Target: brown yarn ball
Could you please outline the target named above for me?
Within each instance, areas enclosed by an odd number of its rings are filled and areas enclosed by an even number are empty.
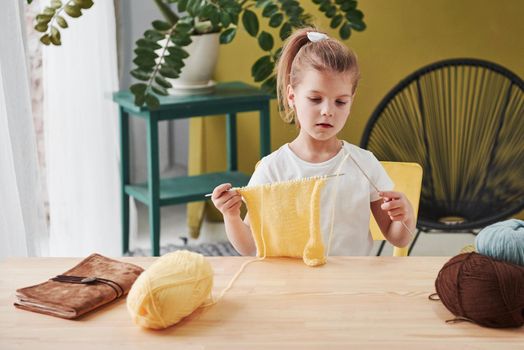
[[[466,319],[483,326],[496,328],[519,327],[524,324],[524,267],[514,264],[498,261],[483,255],[472,252],[458,255],[449,260],[441,269],[435,282],[435,288],[440,299],[449,311],[459,318]]]

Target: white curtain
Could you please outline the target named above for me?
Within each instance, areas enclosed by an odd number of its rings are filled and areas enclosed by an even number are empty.
[[[118,110],[111,98],[112,92],[118,90],[117,55],[115,25],[115,13],[113,1],[97,1],[93,7],[85,12],[80,18],[69,19],[69,28],[62,31],[62,47],[46,47],[43,53],[44,111],[48,189],[50,210],[50,253],[54,256],[85,256],[94,252],[112,256],[121,255],[121,241],[119,173]]]
[[[0,13],[0,31],[2,35],[0,42],[0,258],[11,256],[40,256],[48,254],[48,236],[44,216],[44,212],[38,168],[35,137],[31,111],[28,70],[25,47],[24,23],[21,7],[23,3],[19,0],[9,0],[2,3],[2,9]]]

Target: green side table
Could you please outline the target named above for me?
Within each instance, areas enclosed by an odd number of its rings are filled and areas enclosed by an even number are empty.
[[[237,139],[236,112],[260,111],[260,157],[270,154],[270,118],[269,105],[271,96],[254,87],[241,82],[218,83],[215,92],[209,95],[191,96],[176,96],[160,97],[160,107],[152,111],[145,107],[134,106],[134,96],[128,91],[121,91],[113,93],[113,101],[119,104],[120,145],[121,149],[121,190],[122,212],[122,249],[124,254],[129,251],[129,195],[148,205],[152,251],[154,256],[160,256],[160,207],[165,206],[205,200],[205,194],[212,192],[215,186],[221,183],[230,182],[234,186],[245,186],[251,176],[238,171],[237,156]],[[223,172],[210,173],[193,176],[178,177],[167,179],[160,179],[159,171],[158,123],[162,121],[215,115],[226,114],[227,170]],[[143,118],[147,124],[148,167],[148,180],[144,183],[131,184],[129,180],[129,116]]]

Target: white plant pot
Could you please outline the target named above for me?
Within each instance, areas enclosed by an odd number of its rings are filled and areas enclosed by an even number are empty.
[[[219,47],[219,33],[208,33],[210,34],[197,35],[191,36],[192,44],[182,48],[189,53],[189,57],[184,60],[185,65],[182,69],[179,78],[175,79],[166,79],[174,86],[167,91],[173,95],[184,95],[205,94],[212,93],[216,84],[212,79],[213,74],[217,63]],[[163,40],[158,43],[163,46]]]

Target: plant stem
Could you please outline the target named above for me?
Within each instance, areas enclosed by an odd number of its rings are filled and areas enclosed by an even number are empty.
[[[146,89],[145,94],[147,94],[147,92],[151,90],[151,86],[153,83],[154,79],[158,73],[161,65],[163,64],[164,56],[170,41],[170,37],[174,30],[176,26],[174,24],[172,27],[166,35],[165,43],[160,56],[159,57],[158,63],[155,67],[155,68],[148,82]]]
[[[169,5],[168,5],[162,0],[154,0],[155,3],[159,9],[165,19],[172,25],[176,24],[178,22],[179,18],[171,9]]]

